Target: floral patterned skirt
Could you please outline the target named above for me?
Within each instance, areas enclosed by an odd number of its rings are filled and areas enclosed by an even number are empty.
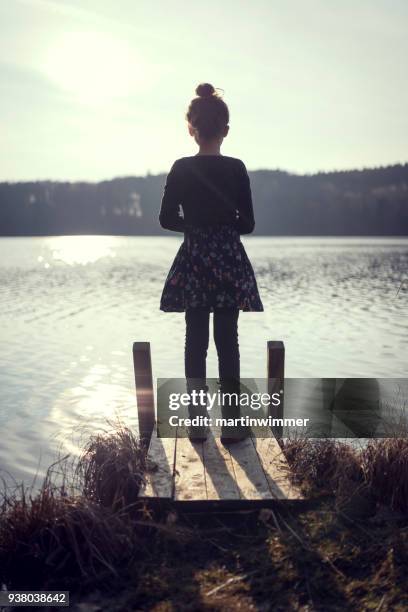
[[[191,308],[207,308],[211,311],[221,308],[237,308],[243,311],[263,311],[263,307],[259,294],[253,269],[237,231],[229,226],[221,225],[216,227],[194,228],[186,229],[184,241],[178,251],[166,279],[160,302],[160,309],[167,312],[181,312]]]

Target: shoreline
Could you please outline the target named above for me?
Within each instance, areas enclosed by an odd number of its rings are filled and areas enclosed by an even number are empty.
[[[8,589],[71,589],[73,609],[111,610],[148,609],[152,606],[173,606],[182,610],[186,598],[196,606],[220,606],[224,609],[277,604],[299,611],[305,605],[330,609],[334,597],[343,601],[343,606],[356,606],[363,611],[381,605],[401,605],[408,597],[405,574],[408,555],[408,439],[371,440],[368,447],[359,451],[337,441],[285,440],[282,444],[294,481],[300,483],[307,499],[297,506],[269,508],[215,515],[209,513],[189,515],[161,505],[154,510],[139,502],[137,496],[145,468],[143,450],[133,432],[121,426],[109,434],[94,436],[86,446],[73,475],[64,472],[64,462],[52,465],[39,494],[30,496],[21,488],[2,500],[0,516],[0,582]],[[66,474],[61,486],[55,485],[55,475]],[[69,493],[73,484],[77,486],[77,494]]]

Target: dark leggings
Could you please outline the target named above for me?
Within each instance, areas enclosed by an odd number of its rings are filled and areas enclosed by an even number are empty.
[[[220,381],[239,380],[240,374],[240,362],[238,338],[238,323],[239,309],[219,309],[214,312],[213,319],[213,334],[218,356],[219,372]],[[206,360],[209,343],[209,327],[210,313],[208,309],[187,309],[185,314],[186,326],[185,355],[185,377],[192,379],[206,379]]]

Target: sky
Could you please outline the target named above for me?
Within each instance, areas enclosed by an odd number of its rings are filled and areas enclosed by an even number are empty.
[[[196,146],[186,130],[185,111],[198,83],[207,81],[224,90],[224,98],[231,110],[230,132],[224,143],[222,153],[243,159],[249,170],[275,168],[299,173],[379,166],[408,161],[408,3],[404,0],[243,0],[15,0],[0,0],[0,180],[99,180],[122,176],[166,173],[176,158],[196,153]]]

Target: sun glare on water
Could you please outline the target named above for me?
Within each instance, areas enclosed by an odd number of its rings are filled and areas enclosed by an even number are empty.
[[[52,254],[52,259],[56,262],[60,262],[71,265],[78,264],[84,265],[89,263],[93,263],[104,257],[115,257],[115,246],[117,242],[115,237],[109,236],[59,236],[47,239],[47,246]]]
[[[140,62],[136,57],[133,49],[121,41],[109,35],[95,32],[73,32],[67,33],[48,48],[43,64],[47,76],[54,80],[62,88],[71,93],[82,102],[94,105],[108,103],[116,98],[126,96],[137,86],[145,84],[147,76]]]

